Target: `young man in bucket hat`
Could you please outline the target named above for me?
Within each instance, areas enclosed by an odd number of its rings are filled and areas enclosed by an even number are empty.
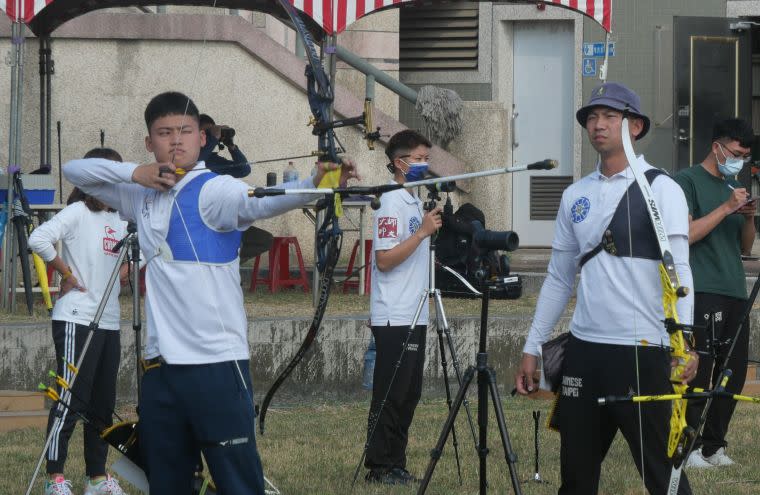
[[[561,433],[561,494],[595,495],[599,488],[601,464],[618,430],[623,434],[649,493],[666,494],[671,469],[667,449],[671,404],[657,401],[639,408],[626,402],[599,407],[597,398],[611,395],[672,393],[669,352],[660,346],[641,347],[639,342],[666,343],[670,341],[663,324],[662,288],[659,276],[660,252],[648,214],[623,148],[622,123],[626,111],[632,140],[640,139],[648,132],[650,121],[641,111],[639,96],[622,84],[609,82],[594,88],[588,103],[576,112],[577,121],[584,127],[600,159],[595,170],[564,190],[558,214],[547,277],[542,287],[516,381],[517,391],[525,395],[537,389],[534,377],[539,347],[548,340],[572,293],[576,275],[580,273],[576,305],[565,350],[555,421]],[[682,191],[668,175],[641,160],[638,164],[650,183],[669,238],[680,283],[685,287],[692,286],[688,248],[688,209]],[[679,299],[677,310],[682,322],[691,323],[693,296]],[[694,378],[697,359],[692,360],[680,378],[685,381]],[[678,494],[691,494],[687,478],[682,476]]]

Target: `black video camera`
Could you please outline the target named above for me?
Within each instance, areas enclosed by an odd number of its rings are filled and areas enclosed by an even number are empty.
[[[452,269],[475,287],[489,286],[491,290],[491,297],[495,299],[518,299],[522,293],[522,282],[520,276],[510,274],[509,258],[504,254],[499,254],[499,251],[515,251],[519,245],[519,235],[512,231],[492,231],[484,228],[484,216],[481,210],[466,202],[455,213],[444,215],[444,221],[436,242],[436,253],[438,261]],[[465,291],[462,282],[449,272],[439,267],[436,270],[437,287],[441,289],[443,295],[451,297],[477,297]]]

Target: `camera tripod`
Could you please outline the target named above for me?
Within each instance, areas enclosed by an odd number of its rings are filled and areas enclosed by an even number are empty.
[[[477,371],[478,395],[478,415],[479,437],[478,449],[479,459],[479,494],[484,495],[487,490],[487,456],[489,452],[487,445],[488,407],[489,390],[494,407],[502,445],[510,473],[511,481],[515,495],[521,495],[520,483],[517,476],[516,463],[517,457],[512,448],[507,429],[501,400],[496,382],[495,372],[488,364],[488,355],[486,349],[488,309],[490,290],[484,280],[482,291],[481,322],[479,348],[476,360],[476,365],[468,367],[464,374],[464,378],[437,443],[431,453],[431,459],[417,493],[424,494],[431,480],[433,473],[449,434],[453,430],[455,421],[461,406],[465,401],[467,391]]]
[[[436,327],[443,374],[447,405],[450,411],[452,407],[452,397],[448,373],[448,363],[446,359],[446,345],[448,347],[456,377],[461,390],[462,380],[462,375],[454,344],[451,337],[449,325],[444,311],[441,293],[435,286],[435,242],[431,237],[429,253],[429,283],[427,288],[423,291],[402,347],[401,353],[395,365],[389,384],[369,432],[361,458],[357,464],[352,482],[353,488],[365,458],[372,438],[378,425],[383,409],[392,389],[395,378],[423,309],[431,298],[435,301],[436,319]],[[477,451],[478,444],[474,424],[467,399],[463,398],[462,402],[466,411],[474,445]],[[458,442],[455,430],[452,423],[452,444],[454,449],[459,479],[461,485],[461,466],[459,456]],[[426,205],[426,209],[432,209],[432,207]]]

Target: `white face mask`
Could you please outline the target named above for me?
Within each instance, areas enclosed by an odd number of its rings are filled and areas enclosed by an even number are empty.
[[[723,165],[718,158],[717,154],[714,153],[718,164],[718,168],[720,173],[725,177],[731,177],[735,176],[740,172],[743,167],[745,163],[743,159],[734,157],[728,158],[723,150],[723,146],[719,143],[718,144],[724,159]]]

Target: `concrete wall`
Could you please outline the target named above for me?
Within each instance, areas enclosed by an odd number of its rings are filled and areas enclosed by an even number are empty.
[[[282,387],[279,402],[334,398],[346,399],[366,396],[361,387],[363,356],[369,340],[370,332],[366,318],[327,318],[312,348]],[[46,380],[47,371],[55,366],[49,323],[19,325],[7,325],[0,329],[0,389],[34,390],[39,382]],[[260,399],[284,366],[288,363],[303,340],[311,320],[304,318],[295,319],[278,318],[274,319],[255,319],[250,322],[248,337],[251,353],[251,371],[256,395]],[[501,392],[506,395],[512,388],[513,374],[519,363],[523,343],[531,322],[530,315],[492,316],[489,321],[488,338],[489,363],[494,367]],[[462,371],[473,363],[478,347],[479,317],[449,318],[450,332]],[[122,354],[118,385],[119,401],[132,401],[136,398],[135,379],[134,333],[129,322],[122,322]],[[435,325],[428,330],[426,348],[425,387],[428,394],[439,394],[443,390],[442,369]],[[756,310],[752,316],[752,332],[749,356],[760,355],[760,315]],[[556,332],[566,331],[570,319],[566,315],[560,322]],[[453,383],[452,360],[446,349],[450,376]]]
[[[294,55],[295,44],[291,33],[277,20],[259,13],[245,13],[241,16],[218,15],[227,9],[168,8],[169,15],[136,14],[133,9],[119,9],[115,12],[97,11],[70,21],[56,31],[52,44],[55,73],[53,80],[52,126],[53,176],[58,185],[56,120],[62,123],[61,152],[63,162],[83,155],[87,150],[100,145],[100,129],[105,130],[105,145],[118,150],[127,161],[146,162],[153,160],[144,148],[145,126],[142,115],[149,98],[165,90],[178,90],[190,95],[202,112],[211,114],[218,123],[231,125],[237,130],[236,141],[251,161],[309,154],[316,149],[316,140],[306,125],[311,116],[305,93],[304,61]],[[383,141],[404,127],[398,122],[398,96],[377,84],[374,104],[376,125],[382,127],[383,140],[370,152],[357,127],[335,130],[348,155],[358,161],[364,184],[383,184],[389,179]],[[340,36],[339,43],[393,75],[398,74],[398,12],[394,9],[361,19]],[[24,69],[22,170],[28,172],[39,167],[39,83],[36,38],[28,37],[25,44]],[[342,64],[338,64],[335,105],[336,117],[361,116],[365,94],[364,76]],[[307,265],[312,259],[313,226],[299,210],[258,225],[276,235],[299,236]],[[441,175],[461,172],[464,164],[441,149],[434,149],[434,171]],[[279,178],[288,161],[254,165],[252,174],[244,180],[252,185],[264,185],[267,172],[276,172]],[[347,209],[344,263],[358,234],[358,212]],[[0,53],[10,53],[9,22],[0,18]],[[0,126],[0,163],[8,164],[8,126]],[[302,179],[311,173],[315,157],[293,159]],[[9,121],[9,97],[0,101],[0,121]],[[0,94],[10,95],[10,77],[0,78]],[[64,182],[62,199],[67,197],[72,187]],[[371,235],[371,223],[368,217],[364,235]]]
[[[623,82],[639,94],[642,101],[642,109],[652,120],[652,127],[648,135],[636,146],[637,152],[644,153],[648,161],[660,167],[670,170],[673,165],[673,119],[669,118],[672,111],[673,92],[672,71],[672,58],[673,16],[726,17],[726,2],[711,0],[638,0],[634,2],[615,2],[613,11],[611,40],[616,43],[616,56],[610,58],[608,80]],[[590,172],[595,164],[596,154],[584,135],[583,144],[583,174]],[[603,32],[594,21],[584,20],[584,41],[603,41]],[[587,100],[592,90],[599,82],[596,78],[583,78],[583,101]]]
[[[726,17],[755,17],[760,16],[760,1],[756,0],[728,0],[726,3]]]
[[[465,100],[464,127],[462,135],[451,143],[449,150],[466,161],[468,170],[474,171],[507,166],[512,163],[511,128],[513,96],[512,59],[512,28],[514,21],[553,20],[573,22],[576,52],[580,53],[583,29],[582,16],[565,9],[547,8],[541,12],[533,5],[517,5],[480,2],[479,7],[479,26],[478,69],[469,71],[435,71],[405,72],[400,75],[402,82],[412,85],[432,84],[457,90]],[[508,230],[512,228],[512,177],[508,176],[494,177],[486,181],[474,181],[470,192],[459,200],[471,202],[483,210],[491,230]],[[580,129],[575,129],[573,155],[576,159],[572,172],[576,177],[580,177],[581,137]],[[575,85],[576,105],[580,105],[581,79],[579,75],[565,83]],[[534,125],[540,133],[540,122],[526,122],[525,125]],[[580,57],[576,61],[580,74]],[[480,99],[484,94],[489,96],[484,100]]]
[[[412,85],[435,84],[456,89],[466,98],[479,101],[468,101],[467,119],[480,119],[468,124],[462,136],[450,148],[463,157],[468,157],[462,150],[474,149],[471,141],[481,144],[490,143],[491,147],[481,148],[485,158],[498,157],[501,163],[511,163],[511,153],[509,125],[512,105],[512,40],[511,27],[514,21],[550,20],[567,20],[574,23],[577,72],[573,80],[560,82],[574,86],[575,106],[579,108],[599,81],[599,77],[582,77],[582,42],[604,42],[605,33],[598,23],[578,13],[548,5],[541,11],[534,5],[516,5],[481,2],[479,18],[479,57],[477,70],[440,72],[436,71],[405,72],[400,75],[401,81]],[[720,17],[729,16],[760,16],[760,1],[676,0],[616,1],[612,15],[612,41],[616,42],[616,55],[609,60],[608,80],[625,82],[642,97],[643,111],[649,115],[653,124],[649,134],[637,147],[653,164],[670,169],[673,157],[672,124],[672,41],[674,16],[707,16]],[[508,177],[501,186],[490,190],[491,196],[482,196],[483,185],[476,185],[471,196],[465,198],[483,209],[488,219],[494,218],[496,228],[511,228],[511,208],[503,209],[504,204],[511,205],[511,182]],[[590,145],[583,130],[577,125],[574,136],[574,174],[576,179],[592,170],[596,161],[596,153]],[[468,160],[471,170],[482,165]],[[483,128],[496,136],[484,136]],[[495,105],[486,105],[483,98]]]
[[[508,144],[502,137],[508,132],[509,121],[508,114],[503,105],[497,102],[467,101],[464,106],[462,135],[450,144],[449,149],[456,156],[467,157],[467,172],[473,172],[507,166],[509,162],[504,158],[511,154]],[[510,174],[501,174],[482,179],[471,181],[469,194],[463,194],[456,198],[455,211],[459,203],[469,202],[482,209],[486,220],[486,227],[491,230],[511,230],[512,222],[512,204],[511,200],[512,178]]]
[[[364,318],[329,318],[325,320],[312,349],[291,375],[282,388],[283,397],[296,401],[314,397],[332,397],[351,398],[362,394],[361,386],[363,358],[371,333],[368,326],[368,319]],[[33,390],[40,381],[45,381],[48,369],[55,369],[55,357],[48,323],[9,326],[0,327],[0,389]],[[302,342],[310,325],[310,318],[278,318],[274,319],[255,319],[249,322],[248,336],[251,353],[251,372],[257,397],[262,397],[280,371],[290,360]],[[519,362],[523,341],[530,324],[530,316],[491,317],[488,343],[491,365],[495,368],[502,392],[507,393],[512,389],[512,374]],[[449,318],[450,330],[462,371],[473,362],[478,348],[479,318]],[[121,334],[122,353],[118,384],[119,401],[135,400],[135,371],[134,334],[130,322],[124,321]],[[437,333],[432,326],[428,331],[426,349],[426,387],[431,394],[442,390],[442,375]],[[559,328],[565,331],[568,321],[565,317]],[[451,357],[447,355],[447,361],[451,367]],[[450,367],[449,374],[454,377]]]
[[[153,158],[144,148],[145,127],[142,112],[150,98],[161,91],[178,90],[189,94],[201,110],[210,114],[220,123],[229,124],[237,130],[236,140],[251,161],[311,153],[316,147],[316,140],[306,125],[310,115],[305,94],[297,82],[303,78],[303,63],[278,44],[261,49],[263,31],[244,19],[227,16],[174,15],[166,16],[96,12],[70,22],[58,30],[52,44],[54,62],[52,120],[53,174],[58,185],[56,120],[62,123],[61,152],[63,162],[83,155],[88,149],[99,146],[100,130],[105,130],[105,145],[118,150],[127,161],[148,162]],[[22,170],[27,172],[39,167],[39,85],[36,38],[29,37],[25,44],[22,146]],[[347,128],[336,131],[351,157],[359,161],[365,183],[383,183],[387,180],[382,142],[374,152],[367,149],[357,128]],[[299,210],[272,221],[263,221],[260,226],[277,235],[295,235],[302,239],[313,239],[313,226]],[[264,185],[266,173],[273,170],[280,178],[287,161],[252,167],[254,172],[244,180],[253,185]],[[397,98],[380,87],[375,105],[381,114],[397,115]],[[272,65],[272,59],[258,58],[257,49],[285,64],[294,74],[291,81]],[[315,158],[293,160],[302,178],[310,175]],[[7,97],[0,102],[0,120],[9,122],[9,101]],[[10,77],[0,78],[0,94],[10,95]],[[8,164],[8,145],[0,145],[0,163]],[[6,38],[0,40],[0,54],[11,50],[4,23]],[[8,142],[8,126],[0,127],[0,143]],[[349,211],[349,226],[359,224],[356,211]],[[346,243],[350,247],[359,234],[348,232]],[[301,246],[308,264],[312,251],[308,245]],[[63,181],[63,199],[68,196],[72,186]],[[352,117],[361,113],[361,104],[350,109]],[[354,71],[343,70],[348,75],[338,78],[350,80]],[[364,98],[363,78],[359,97]]]

